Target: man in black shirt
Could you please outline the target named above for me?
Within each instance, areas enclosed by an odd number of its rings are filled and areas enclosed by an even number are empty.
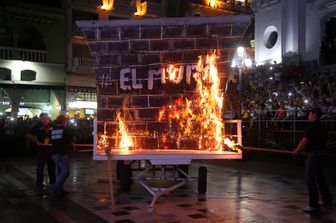
[[[51,146],[49,143],[51,127],[50,124],[50,116],[46,113],[40,113],[40,121],[29,130],[27,134],[28,139],[35,143],[37,148],[37,157],[36,180],[36,184],[39,189],[43,189],[44,173],[43,174],[45,164],[47,164],[48,170],[49,180],[49,184],[54,184],[56,176],[55,175],[55,166],[54,162],[51,157],[52,153]]]
[[[315,108],[309,112],[308,119],[310,123],[309,127],[306,130],[302,139],[295,150],[293,151],[293,155],[298,155],[306,147],[308,154],[306,165],[306,183],[308,188],[309,194],[309,207],[303,209],[303,211],[312,214],[318,214],[320,211],[318,189],[319,189],[322,195],[322,200],[324,204],[328,206],[332,205],[332,197],[326,180],[324,176],[323,170],[323,166],[326,160],[327,154],[327,150],[328,132],[326,127],[321,123],[320,118],[322,116],[322,112],[320,108]]]
[[[69,176],[69,153],[73,147],[73,134],[70,128],[67,127],[67,119],[65,115],[61,115],[56,118],[57,124],[51,132],[51,141],[53,152],[52,158],[56,164],[57,172],[57,176],[55,184],[52,186],[51,191],[54,195],[61,195],[64,191],[63,186],[66,180]]]

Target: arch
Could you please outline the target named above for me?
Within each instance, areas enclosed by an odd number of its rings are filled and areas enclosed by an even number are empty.
[[[64,93],[62,90],[40,89],[15,89],[14,92],[12,88],[0,88],[0,116],[4,115],[9,116],[17,117],[18,116],[23,116],[27,115],[31,117],[35,116],[39,116],[40,112],[47,112],[53,120],[61,113],[61,109],[65,110],[64,103]]]
[[[28,28],[24,29],[20,32],[18,40],[18,47],[21,48],[31,49],[40,50],[46,50],[45,43],[44,45],[43,35],[37,30],[33,28]]]

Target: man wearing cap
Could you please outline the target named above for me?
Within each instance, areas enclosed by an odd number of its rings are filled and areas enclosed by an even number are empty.
[[[56,176],[55,171],[55,165],[51,157],[52,155],[52,151],[51,144],[49,144],[50,134],[51,130],[50,119],[49,115],[46,113],[40,113],[40,121],[29,130],[27,134],[27,138],[31,141],[36,144],[37,150],[37,158],[36,179],[36,183],[38,190],[43,189],[44,173],[44,167],[47,163],[49,179],[49,184],[54,184]]]
[[[71,129],[67,127],[67,119],[65,115],[59,115],[56,120],[56,125],[51,132],[51,142],[53,149],[53,153],[52,158],[56,164],[57,174],[56,182],[55,183],[50,190],[52,194],[57,196],[63,194],[64,192],[63,186],[65,182],[69,175],[69,153],[73,147],[73,133]]]
[[[305,147],[308,153],[306,165],[306,183],[308,188],[309,196],[309,207],[303,209],[304,212],[311,214],[319,214],[320,210],[318,188],[322,195],[322,199],[323,203],[327,206],[331,206],[333,201],[327,182],[324,176],[323,170],[323,166],[326,160],[327,156],[327,149],[328,133],[327,129],[324,125],[320,120],[323,111],[319,108],[315,108],[310,111],[308,116],[309,124],[308,128],[305,131],[303,137],[296,148],[293,152],[293,155],[298,155]]]

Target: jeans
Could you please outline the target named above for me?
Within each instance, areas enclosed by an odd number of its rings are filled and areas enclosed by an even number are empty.
[[[319,189],[322,195],[322,197],[323,201],[327,201],[332,198],[331,197],[331,196],[328,185],[323,172],[323,167],[326,160],[327,153],[323,151],[313,151],[308,154],[306,166],[306,183],[308,188],[309,196],[309,206],[313,208],[319,208],[319,194],[318,189]]]
[[[66,155],[55,154],[51,156],[54,161],[55,162],[57,175],[55,184],[52,186],[51,191],[55,193],[61,193],[63,190],[63,186],[66,180],[69,176],[69,165],[68,156]]]

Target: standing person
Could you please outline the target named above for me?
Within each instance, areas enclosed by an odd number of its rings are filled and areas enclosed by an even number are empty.
[[[51,132],[51,141],[53,149],[53,153],[52,158],[56,164],[57,174],[56,182],[55,183],[50,190],[52,194],[58,196],[65,192],[63,186],[65,182],[69,175],[69,153],[73,148],[73,133],[71,129],[66,125],[68,124],[67,119],[65,115],[59,115],[56,120],[56,124],[55,128]]]
[[[49,184],[54,184],[56,176],[55,171],[55,165],[51,157],[52,155],[52,149],[50,143],[49,145],[51,128],[49,115],[46,113],[40,113],[40,121],[33,126],[27,133],[27,138],[36,144],[37,152],[37,158],[36,177],[36,181],[37,189],[43,189],[44,173],[44,167],[47,163],[49,179]]]
[[[310,123],[307,129],[306,129],[303,137],[296,148],[293,152],[293,155],[297,155],[305,148],[307,148],[308,155],[306,165],[306,183],[308,188],[309,196],[309,207],[303,209],[304,212],[311,214],[317,214],[320,212],[319,199],[318,188],[322,195],[322,200],[325,205],[328,206],[332,205],[333,200],[326,180],[324,176],[323,170],[323,166],[326,160],[327,156],[327,149],[328,133],[327,129],[324,125],[320,120],[323,111],[319,108],[314,108],[309,112],[308,119]]]

